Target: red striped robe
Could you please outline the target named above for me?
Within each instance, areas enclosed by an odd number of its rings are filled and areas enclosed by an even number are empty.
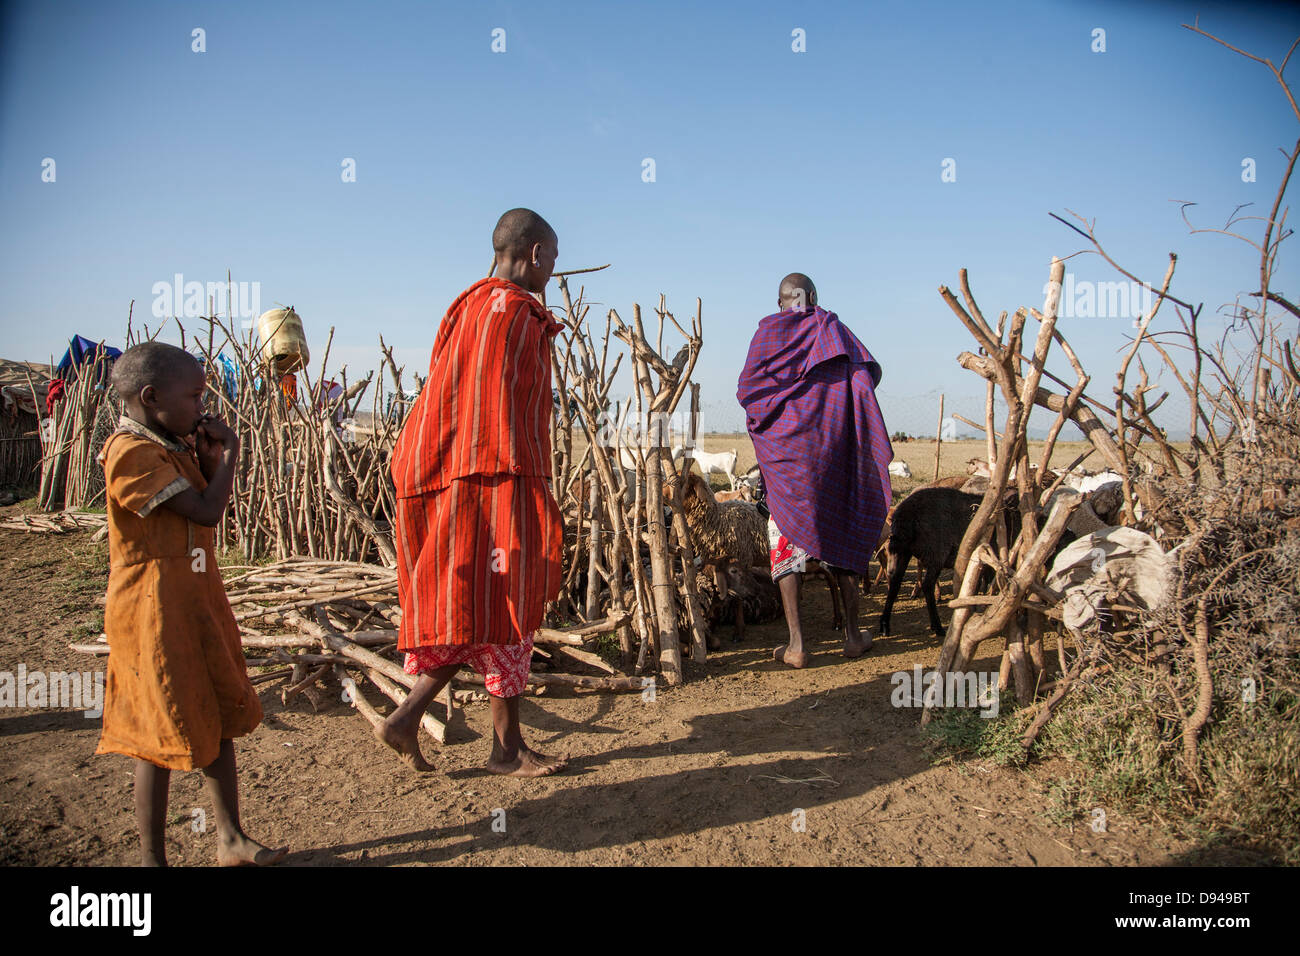
[[[559,511],[545,480],[550,477],[550,426],[552,411],[550,342],[560,327],[532,295],[508,281],[492,278],[475,283],[449,307],[435,341],[428,378],[400,434],[390,462],[399,504],[395,524],[399,597],[403,613],[398,647],[405,652],[421,645],[517,644],[540,625],[545,603],[559,592],[562,525]]]

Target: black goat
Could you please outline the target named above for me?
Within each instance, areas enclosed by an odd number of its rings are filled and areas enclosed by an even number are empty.
[[[909,563],[914,556],[925,570],[922,586],[933,631],[938,636],[944,636],[937,610],[938,581],[941,570],[953,568],[959,545],[972,518],[982,502],[983,495],[965,493],[952,488],[933,487],[917,489],[897,506],[892,519],[889,543],[889,587],[880,621],[880,634],[889,635],[892,609]]]

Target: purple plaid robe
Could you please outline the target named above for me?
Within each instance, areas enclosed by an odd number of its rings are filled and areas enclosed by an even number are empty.
[[[818,307],[799,312],[788,310],[764,318],[758,325],[738,385],[737,399],[747,412],[747,425],[763,475],[769,509],[782,535],[809,554],[834,566],[866,574],[892,501],[888,468],[893,452],[874,392],[881,377],[881,367],[837,316]]]

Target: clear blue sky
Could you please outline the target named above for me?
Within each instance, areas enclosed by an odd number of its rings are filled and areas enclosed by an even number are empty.
[[[614,263],[587,284],[589,297],[630,317],[633,301],[649,309],[662,291],[679,317],[704,299],[705,347],[698,371],[710,427],[741,427],[734,386],[755,323],[774,309],[778,279],[801,270],[885,366],[880,400],[891,428],[933,432],[939,391],[962,413],[978,418],[983,387],[953,359],[974,344],[935,292],[966,266],[985,313],[1040,303],[1049,260],[1085,244],[1047,214],[1072,209],[1096,220],[1099,234],[1122,264],[1158,283],[1170,250],[1181,255],[1173,291],[1213,312],[1255,285],[1257,253],[1224,236],[1189,235],[1171,198],[1197,200],[1198,224],[1219,225],[1240,202],[1265,215],[1300,126],[1266,69],[1178,26],[1200,13],[1202,27],[1278,62],[1300,30],[1292,10],[1169,3],[390,3],[100,2],[8,4],[0,44],[0,356],[56,359],[72,333],[120,342],[130,300],[148,321],[155,282],[233,279],[260,283],[262,307],[295,304],[317,349],[331,325],[351,378],[376,364],[380,332],[409,367],[424,372],[438,322],[449,301],[488,269],[491,227],[502,210],[522,204],[540,211],[559,231],[561,269]],[[1090,317],[1062,321],[1094,379],[1090,392],[1106,401],[1130,320]],[[1118,279],[1095,255],[1069,260],[1077,281]],[[1284,250],[1274,289],[1297,295],[1297,255]],[[1242,182],[1242,158],[1257,160],[1257,182]],[[341,182],[343,159],[356,160],[356,183]],[[505,29],[506,53],[491,52],[493,29]],[[956,160],[956,182],[940,181],[944,159]],[[806,31],[806,53],[792,52],[793,29]],[[641,181],[645,157],[656,161],[656,182]],[[194,28],[205,30],[206,53],[192,52]],[[1094,28],[1105,29],[1106,52],[1092,52]],[[46,157],[56,160],[56,181],[41,181]]]

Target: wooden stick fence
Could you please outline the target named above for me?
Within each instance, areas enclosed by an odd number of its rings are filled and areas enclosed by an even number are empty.
[[[690,388],[692,413],[682,441],[694,441],[699,389],[689,382],[702,345],[702,324],[699,300],[689,333],[667,309],[662,296],[655,312],[658,322],[655,347],[647,337],[639,305],[634,306],[631,326],[610,308],[599,348],[586,323],[588,308],[581,293],[574,301],[565,277],[558,278],[566,329],[557,345],[553,371],[561,398],[553,439],[555,463],[553,482],[563,513],[572,516],[572,533],[565,534],[565,588],[557,603],[565,612],[586,620],[596,617],[631,618],[617,630],[624,669],[643,671],[651,647],[664,680],[672,685],[683,679],[682,645],[687,642],[695,659],[704,659],[707,631],[695,580],[694,551],[678,494],[663,495],[664,484],[678,489],[682,478],[669,453],[672,438],[669,422]],[[613,418],[610,397],[623,354],[610,361],[611,337],[626,345],[633,370],[633,389],[622,415]],[[665,323],[670,321],[686,342],[670,362],[661,353]],[[575,462],[575,430],[580,428],[585,447]],[[635,425],[628,430],[626,420],[635,406]],[[578,574],[585,567],[587,579],[578,591]],[[672,515],[671,528],[663,516],[666,505]],[[688,637],[684,639],[679,622],[685,620]]]
[[[548,625],[572,621],[586,635],[597,622],[607,622],[618,639],[624,673],[645,671],[649,659],[669,684],[683,680],[683,645],[697,661],[706,654],[707,611],[699,592],[690,533],[676,489],[683,479],[668,449],[673,439],[694,443],[700,386],[689,381],[703,343],[699,302],[687,330],[659,299],[655,347],[651,345],[638,304],[629,325],[611,308],[599,345],[588,326],[582,293],[573,301],[566,276],[559,275],[565,327],[552,353],[552,372],[560,400],[552,430],[552,487],[565,519],[564,576],[560,596],[548,606]],[[247,589],[231,592],[237,617],[246,623],[265,619],[285,627],[328,601],[369,600],[392,589],[395,554],[391,522],[396,502],[388,466],[408,394],[391,350],[380,338],[382,369],[350,384],[340,369],[341,395],[323,400],[333,329],[313,369],[303,371],[305,399],[286,398],[277,369],[262,361],[251,332],[241,337],[230,320],[212,316],[188,342],[209,371],[209,410],[225,419],[240,436],[241,451],[231,504],[217,531],[218,549],[237,549],[246,560],[340,562],[350,593],[340,594],[340,575],[322,570],[331,564],[304,564],[293,582],[283,570],[277,575],[277,604],[269,611],[265,593]],[[85,367],[60,406],[43,457],[41,503],[47,510],[103,505],[103,475],[94,458],[122,412],[109,384],[111,361],[100,359]],[[631,393],[617,418],[612,395],[624,357],[631,359]],[[670,324],[686,341],[671,361],[661,355],[665,327]],[[595,654],[570,646],[569,657],[608,673],[613,669]],[[689,395],[689,422],[674,435],[667,423]],[[60,530],[74,520],[66,518],[22,525],[29,530]],[[293,608],[284,607],[290,583],[295,587]]]
[[[1283,506],[1287,499],[1286,463],[1295,456],[1300,375],[1291,360],[1289,343],[1265,329],[1259,348],[1280,376],[1275,384],[1265,375],[1245,385],[1231,376],[1223,346],[1211,351],[1199,342],[1195,320],[1199,310],[1168,295],[1176,260],[1171,256],[1167,272],[1120,365],[1112,409],[1090,398],[1084,392],[1090,380],[1056,322],[1065,263],[1053,259],[1043,310],[1021,309],[991,328],[973,298],[965,270],[960,271],[961,301],[945,286],[939,294],[980,345],[980,354],[961,353],[958,363],[987,380],[985,428],[992,471],[987,491],[960,544],[955,561],[953,615],[936,666],[938,682],[965,670],[984,642],[997,636],[1006,639],[998,686],[1013,686],[1020,705],[1051,690],[1021,742],[1028,749],[1071,687],[1110,671],[1115,654],[1159,672],[1158,658],[1169,653],[1169,639],[1153,637],[1152,614],[1125,601],[1122,589],[1108,595],[1110,623],[1100,640],[1080,649],[1069,664],[1058,632],[1059,680],[1046,681],[1045,635],[1061,620],[1060,596],[1044,587],[1045,574],[1072,513],[1088,502],[1088,496],[1061,496],[1049,513],[1043,508],[1069,472],[1091,453],[1122,478],[1122,524],[1161,535],[1166,548],[1181,541],[1198,542],[1207,531],[1198,527],[1186,502],[1250,476],[1251,495],[1234,507],[1249,513]],[[1144,344],[1154,348],[1193,402],[1191,453],[1177,449],[1150,416],[1166,396],[1148,404],[1149,377],[1138,352]],[[1183,332],[1198,371],[1187,377],[1171,359],[1166,345],[1149,336],[1151,324],[1166,298],[1189,313]],[[1196,783],[1195,746],[1214,687],[1203,646],[1192,640],[1197,653],[1195,712],[1182,714],[1188,778]],[[1093,448],[1057,475],[1047,470],[1055,445],[1067,421],[1077,425]],[[1029,461],[1027,433],[1029,413],[1036,406],[1056,413],[1037,464]],[[1071,384],[1045,370],[1051,345],[1057,344],[1076,375]],[[1202,362],[1219,369],[1219,388],[1197,387]],[[1030,316],[1039,323],[1031,356],[1022,354],[1024,330]],[[1000,391],[1007,410],[1002,430],[994,432],[994,391]],[[1200,640],[1205,631],[1204,593],[1195,605],[1197,629],[1181,628]],[[975,594],[982,569],[994,574],[993,594]],[[1009,509],[1019,518],[1019,532],[1008,536],[1005,515]],[[1126,377],[1136,359],[1139,385],[1130,392]],[[1147,650],[1133,651],[1126,642],[1140,634]],[[922,722],[930,720],[935,701],[927,700]],[[1065,394],[1043,387],[1044,379],[1063,386]]]

